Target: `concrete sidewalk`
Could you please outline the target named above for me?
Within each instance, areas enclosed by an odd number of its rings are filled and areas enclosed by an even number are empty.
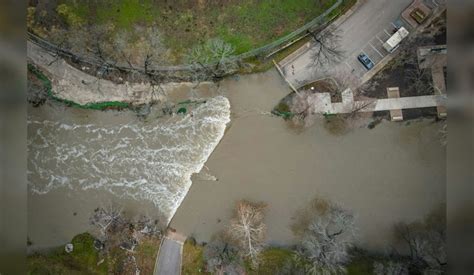
[[[165,237],[160,247],[159,254],[157,258],[157,261],[155,266],[154,275],[181,275],[181,265],[182,257],[183,243],[182,242]]]
[[[358,112],[364,112],[383,111],[405,109],[419,108],[443,106],[446,106],[446,97],[443,95],[433,95],[409,97],[393,98],[379,99],[360,101],[354,101],[352,90],[348,89],[342,93],[342,102],[335,103],[331,103],[331,98],[329,93],[314,93],[309,100],[312,102],[311,113],[334,114]]]

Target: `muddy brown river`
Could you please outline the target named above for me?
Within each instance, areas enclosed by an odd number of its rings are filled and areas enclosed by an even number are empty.
[[[236,200],[243,199],[266,202],[268,206],[266,220],[269,243],[280,245],[290,244],[294,241],[290,226],[295,212],[317,196],[333,201],[355,212],[358,229],[358,243],[366,248],[381,249],[391,244],[391,227],[396,222],[420,219],[440,203],[445,203],[446,151],[439,141],[439,130],[443,125],[432,120],[421,120],[399,123],[384,121],[373,129],[359,128],[340,136],[333,135],[324,128],[322,119],[313,126],[303,131],[296,131],[280,118],[270,116],[269,112],[280,99],[290,92],[274,70],[264,73],[228,79],[221,82],[218,94],[229,99],[231,116],[224,135],[211,154],[200,174],[192,176],[192,184],[169,225],[180,232],[194,237],[199,241],[208,241],[211,236],[227,224]],[[130,189],[124,184],[118,187],[129,191],[134,196],[127,196],[109,186],[118,177],[106,169],[101,170],[101,177],[108,179],[101,186],[81,185],[97,176],[89,166],[73,171],[76,179],[65,186],[59,186],[41,194],[30,189],[28,234],[35,247],[46,247],[64,243],[74,235],[88,229],[87,217],[92,210],[106,200],[121,204],[131,213],[145,212],[153,215],[160,212],[160,204],[173,206],[168,202],[160,202],[167,197],[155,197],[141,193],[154,178],[160,178],[165,170],[147,171],[154,168],[143,162],[125,162],[124,167],[133,168],[133,163],[144,164],[137,173],[147,173],[146,183],[141,182],[142,188],[136,188],[130,179]],[[46,115],[51,122],[93,124],[100,128],[120,127],[124,124],[131,125],[141,134],[149,126],[133,118],[133,114],[65,109],[51,113],[48,109],[57,108],[45,105],[34,111],[35,121]],[[57,137],[67,146],[69,140],[78,146],[89,146],[80,136],[87,134],[70,129],[62,129],[54,135],[68,135],[72,138]],[[132,141],[128,148],[118,149],[117,160],[129,155],[139,158],[145,152],[136,152]],[[193,143],[185,134],[170,147],[180,144],[186,148],[200,149],[201,143]],[[199,161],[183,159],[165,161],[156,156],[155,161],[178,164],[182,161],[197,168]],[[207,117],[220,117],[220,113],[208,110],[197,118],[208,122]],[[152,145],[159,143],[160,138],[150,139],[142,134],[144,141],[152,149],[157,149]],[[48,183],[31,176],[31,186]],[[103,157],[112,157],[116,140],[106,146],[111,154]],[[201,153],[194,152],[195,160],[206,155],[201,148]],[[209,139],[203,138],[203,144],[216,140],[217,134]],[[184,186],[186,174],[176,184]],[[157,127],[164,127],[159,122],[148,122]],[[122,166],[112,166],[110,171],[118,171]],[[208,130],[204,127],[201,134],[205,137]],[[69,173],[61,167],[64,176]],[[51,169],[53,175],[60,170]],[[172,176],[167,183],[173,185]],[[153,154],[146,156],[154,160]]]

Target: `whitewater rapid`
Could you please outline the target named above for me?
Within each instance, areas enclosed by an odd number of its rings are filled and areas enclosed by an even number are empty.
[[[147,122],[132,121],[124,124],[98,125],[91,121],[55,121],[33,117],[28,117],[28,183],[30,191],[39,194],[44,194],[58,188],[66,187],[72,190],[85,189],[105,190],[119,197],[126,197],[138,200],[147,200],[152,202],[164,216],[168,224],[191,186],[191,174],[199,172],[223,136],[227,124],[230,120],[230,105],[228,99],[222,96],[207,99],[206,103],[197,106],[185,115],[179,114],[171,117],[151,120]]]

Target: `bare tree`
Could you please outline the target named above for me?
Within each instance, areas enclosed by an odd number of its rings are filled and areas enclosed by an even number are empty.
[[[156,99],[158,93],[162,92],[162,88],[160,84],[163,80],[154,70],[156,66],[166,64],[166,54],[167,50],[165,46],[162,42],[162,37],[160,32],[156,26],[145,28],[139,26],[135,26],[134,33],[124,30],[117,32],[113,38],[113,47],[114,59],[123,65],[124,61],[125,65],[132,69],[128,74],[128,80],[136,82],[146,80],[152,85],[152,99]],[[141,34],[138,38],[136,34]],[[144,75],[142,72],[144,69]]]
[[[66,48],[69,46],[68,43],[68,38],[69,34],[67,30],[54,26],[49,30],[48,36],[51,41],[59,47],[62,48]]]
[[[410,254],[411,263],[412,267],[420,271],[427,271],[433,273],[444,273],[447,263],[446,240],[446,225],[445,206],[441,206],[428,215],[425,221],[409,223],[400,223],[395,226],[395,233],[397,237],[405,243],[408,247]]]
[[[108,239],[109,233],[114,231],[119,228],[125,223],[124,219],[122,215],[122,208],[119,208],[110,204],[108,206],[96,208],[94,211],[94,214],[90,218],[90,223],[98,230],[100,241],[105,241]]]
[[[160,32],[156,26],[152,26],[147,29],[143,32],[145,34],[138,46],[139,50],[138,61],[144,69],[146,74],[148,74],[153,64],[161,64],[165,62],[163,57],[166,50],[165,46],[162,42],[162,36]]]
[[[341,37],[339,32],[340,31],[333,27],[330,27],[318,33],[315,33],[309,30],[308,32],[314,40],[315,43],[311,51],[312,66],[323,66],[340,61],[341,57],[342,57],[344,52],[340,48],[340,43]]]
[[[229,58],[234,54],[234,50],[233,46],[219,39],[212,39],[208,41],[208,47],[212,57],[212,61],[216,63],[213,71],[223,74],[230,71],[235,68],[235,62],[232,62]]]
[[[152,219],[149,217],[145,215],[141,215],[133,221],[133,227],[135,231],[141,234],[149,236],[156,236],[160,238],[161,238],[163,230],[162,226],[157,219]]]
[[[89,48],[90,50],[89,41],[89,35],[88,30],[82,27],[77,28],[73,29],[66,32],[58,31],[55,35],[54,41],[60,45],[67,45],[64,47],[71,51],[75,54],[84,57],[88,57],[90,53]],[[64,35],[64,41],[63,39],[62,35]]]
[[[349,260],[349,250],[352,246],[355,236],[354,216],[348,211],[332,203],[317,198],[312,201],[312,205],[299,214],[297,221],[293,226],[295,233],[301,237],[301,241],[297,248],[297,255],[302,258],[307,260],[306,271],[312,274],[331,274],[345,271],[345,266]]]
[[[190,64],[198,65],[202,69],[199,71],[205,72],[212,75],[216,79],[220,78],[226,74],[236,69],[237,65],[235,61],[230,58],[234,55],[235,50],[230,44],[223,41],[219,39],[210,39],[203,44],[195,46],[190,50],[186,56],[186,61]],[[213,65],[210,68],[209,65]]]
[[[101,25],[93,25],[89,26],[87,30],[88,34],[90,47],[89,49],[93,57],[98,57],[100,61],[104,64],[108,63],[112,60],[111,55],[112,50],[111,45],[108,40],[108,34],[113,27],[110,25],[105,24]]]
[[[258,255],[263,250],[266,232],[266,226],[263,222],[264,216],[264,211],[266,207],[266,204],[260,203],[253,203],[243,200],[242,200],[237,203],[234,216],[228,229],[228,234],[240,250],[243,256],[250,258],[254,266],[258,265]]]
[[[132,62],[132,55],[129,51],[130,38],[130,34],[128,31],[122,30],[117,32],[113,38],[114,56],[115,60],[121,60],[125,61],[128,65],[129,67],[134,68],[134,64]]]
[[[206,261],[207,267],[207,271],[218,274],[241,274],[243,270],[242,265],[242,260],[240,256],[237,248],[225,240],[225,236],[219,235],[211,240],[204,248],[204,258]]]
[[[375,275],[384,275],[388,274],[393,275],[408,275],[409,273],[407,266],[400,262],[389,261],[385,263],[375,261],[373,265],[373,270]]]
[[[433,85],[431,80],[431,76],[430,69],[421,68],[416,64],[414,64],[413,67],[406,72],[406,79],[409,84],[409,88],[412,89],[415,94],[431,94],[433,91]]]
[[[119,265],[126,270],[131,270],[135,274],[141,273],[136,258],[136,248],[140,246],[142,242],[153,240],[156,244],[162,236],[162,230],[161,225],[157,219],[152,219],[147,216],[143,215],[131,219],[125,216],[121,208],[110,203],[106,206],[96,208],[90,218],[90,222],[93,227],[92,233],[96,239],[94,245],[100,252],[102,259],[98,264],[102,262],[111,254],[116,253],[117,249],[122,249],[126,257],[121,257],[116,259]],[[126,274],[133,274],[127,271]]]

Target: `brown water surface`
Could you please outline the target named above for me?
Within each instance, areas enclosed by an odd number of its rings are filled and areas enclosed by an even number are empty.
[[[368,248],[381,249],[391,243],[391,227],[395,222],[410,221],[421,218],[437,205],[445,201],[445,179],[446,175],[445,148],[440,144],[438,131],[442,124],[428,120],[398,123],[384,121],[372,130],[365,128],[356,129],[343,136],[333,136],[323,128],[323,118],[310,128],[303,131],[294,131],[282,119],[260,114],[270,110],[284,96],[289,92],[275,72],[242,77],[238,80],[226,80],[221,84],[231,102],[232,122],[223,139],[205,164],[218,181],[194,180],[191,189],[171,222],[172,227],[201,241],[208,241],[212,234],[224,228],[231,216],[234,204],[239,198],[265,202],[269,205],[266,218],[269,242],[276,244],[291,244],[294,240],[290,227],[295,211],[305,206],[315,195],[338,203],[357,215],[358,237],[360,244]]]
[[[266,73],[227,79],[220,83],[220,93],[229,99],[231,106],[231,119],[224,136],[206,163],[201,173],[193,177],[193,185],[172,220],[171,226],[182,233],[196,237],[200,241],[208,241],[210,237],[228,223],[235,202],[240,199],[268,202],[267,221],[269,242],[276,244],[289,244],[294,241],[290,226],[295,210],[305,206],[316,195],[340,204],[356,213],[359,243],[368,248],[382,249],[391,243],[391,226],[397,221],[409,221],[421,218],[438,204],[445,201],[445,148],[440,144],[438,131],[442,125],[429,120],[412,121],[409,125],[384,121],[372,130],[365,128],[355,129],[342,136],[334,136],[325,130],[322,118],[313,126],[303,131],[296,131],[280,118],[269,115],[269,111],[276,105],[278,101],[290,92],[276,72],[272,70]],[[82,190],[73,186],[78,183],[70,182],[67,187],[54,188],[42,196],[30,192],[28,210],[28,234],[35,247],[45,247],[66,243],[73,235],[88,230],[88,218],[93,209],[102,203],[110,201],[122,205],[130,213],[158,213],[159,209],[150,201],[112,194],[104,188]],[[126,124],[134,125],[136,131],[140,133],[142,125],[131,113],[99,112],[44,106],[33,111],[33,117],[69,124],[95,124],[97,128]],[[71,131],[70,136],[74,144],[80,143],[81,135],[89,132],[75,132]],[[152,148],[155,141],[147,140],[147,135],[137,135],[141,137],[140,144],[149,144]],[[199,147],[189,136],[183,135],[195,149]],[[158,171],[147,175],[147,181],[152,179]],[[90,171],[86,169],[83,177],[88,180]],[[67,136],[60,139],[67,145]],[[133,168],[133,161],[124,167]],[[210,180],[209,174],[215,177],[217,181]],[[137,148],[130,145],[130,152]],[[127,151],[120,151],[123,157]],[[121,167],[112,166],[115,171]]]

